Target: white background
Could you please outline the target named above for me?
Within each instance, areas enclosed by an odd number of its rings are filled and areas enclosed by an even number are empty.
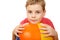
[[[23,20],[26,16],[25,4],[26,0],[0,0],[0,40],[12,40],[12,32],[13,30],[16,26],[17,25]],[[60,0],[46,0],[46,16],[45,17],[49,18],[53,23],[57,32],[58,32],[58,36],[60,37]],[[59,37],[59,39],[60,39],[60,38]]]

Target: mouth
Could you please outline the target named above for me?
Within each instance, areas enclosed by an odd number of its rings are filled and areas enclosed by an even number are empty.
[[[38,20],[31,20],[32,22],[36,22]]]

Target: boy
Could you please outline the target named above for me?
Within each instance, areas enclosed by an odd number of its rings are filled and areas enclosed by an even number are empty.
[[[27,18],[24,19],[20,24],[21,25],[19,25],[15,28],[13,32],[13,36],[12,40],[16,40],[16,36],[19,37],[18,34],[19,33],[24,33],[20,30],[24,30],[24,27],[23,26],[29,23],[29,22],[33,24],[35,24],[39,22],[42,24],[40,25],[45,27],[40,29],[41,30],[46,30],[41,34],[47,34],[45,37],[51,36],[55,39],[53,40],[58,40],[58,37],[57,32],[56,32],[52,23],[49,19],[45,18],[44,18],[46,10],[45,9],[45,1],[43,0],[27,0],[26,5],[27,14]]]

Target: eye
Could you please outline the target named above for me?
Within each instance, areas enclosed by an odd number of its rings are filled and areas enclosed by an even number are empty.
[[[29,10],[28,13],[32,13],[33,12]]]
[[[37,14],[41,13],[39,12],[41,11],[36,11]]]

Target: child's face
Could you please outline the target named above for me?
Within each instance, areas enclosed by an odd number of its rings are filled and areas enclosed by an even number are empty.
[[[34,24],[35,24],[41,21],[41,20],[45,14],[45,11],[43,11],[42,6],[38,4],[34,4],[32,5],[28,5],[26,9],[27,11],[27,15],[28,21]]]

